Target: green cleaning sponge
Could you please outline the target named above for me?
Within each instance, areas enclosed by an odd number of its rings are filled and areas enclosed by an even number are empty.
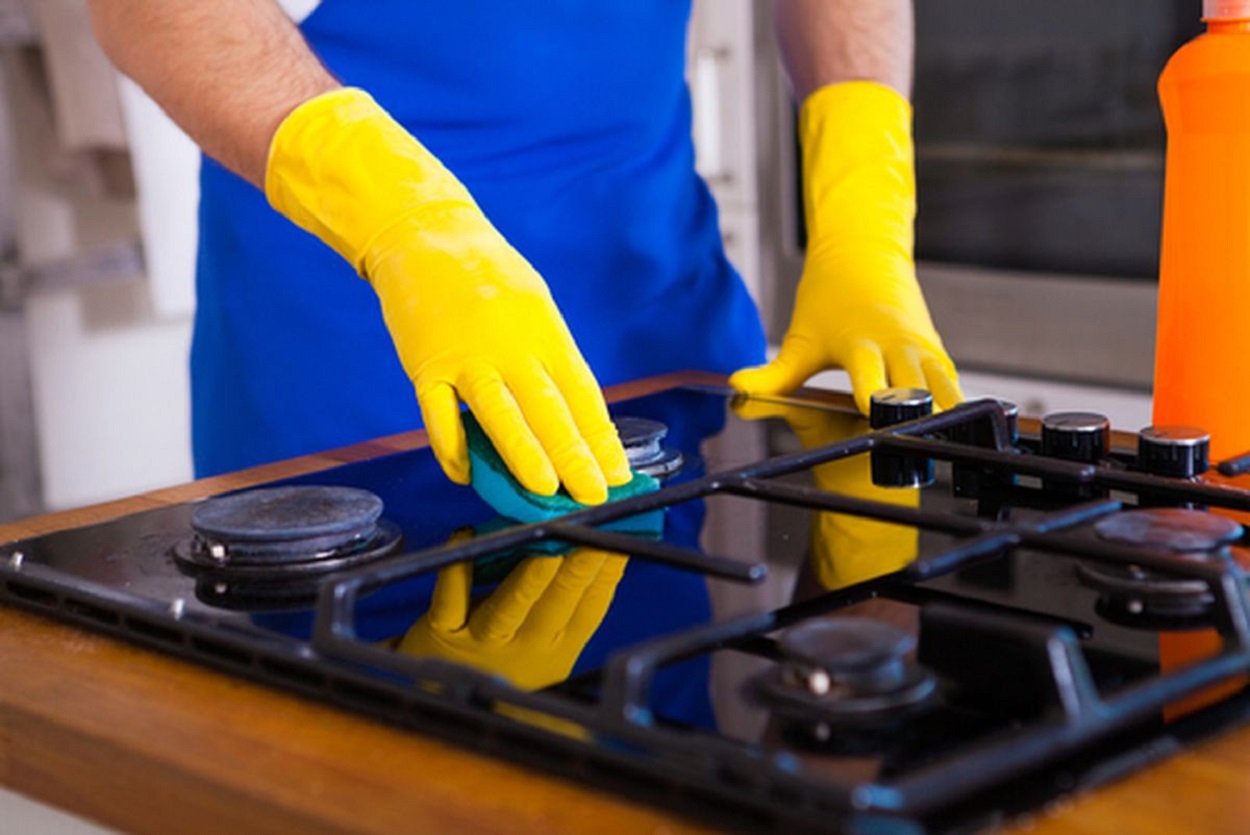
[[[471,485],[481,498],[497,512],[506,517],[525,523],[547,521],[587,507],[574,500],[562,487],[554,496],[543,496],[526,489],[515,479],[483,429],[471,413],[465,412],[464,424],[471,465]],[[608,502],[650,493],[659,489],[659,483],[651,476],[635,471],[631,482],[609,489]],[[634,531],[652,531],[662,529],[662,511],[653,511],[605,527]]]

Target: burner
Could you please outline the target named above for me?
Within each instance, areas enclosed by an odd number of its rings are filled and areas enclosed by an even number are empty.
[[[1077,576],[1086,585],[1103,593],[1096,606],[1101,615],[1120,624],[1154,629],[1199,626],[1215,598],[1204,581],[1150,571],[1132,564],[1079,563],[1076,567]],[[1094,527],[1098,536],[1109,541],[1176,552],[1197,561],[1226,559],[1229,552],[1228,545],[1241,537],[1244,529],[1238,523],[1218,515],[1190,509],[1152,508],[1122,512],[1100,520]]]
[[[915,647],[913,636],[888,624],[861,618],[849,617],[808,622],[787,630],[777,642],[783,659],[779,665],[755,680],[756,689],[781,712],[799,718],[838,723],[868,724],[888,721],[927,702],[936,690],[935,680],[926,669],[904,657]]]
[[[270,583],[303,575],[327,573],[389,554],[397,548],[401,537],[398,528],[381,517],[382,502],[374,493],[354,488],[322,486],[289,486],[252,490],[206,500],[193,511],[191,523],[196,535],[176,545],[172,552],[181,569],[216,586],[238,589],[239,584]]]
[[[663,447],[661,443],[668,433],[668,427],[660,422],[643,418],[626,416],[613,419],[632,468],[647,475],[658,478],[673,474],[681,468],[684,462],[682,454],[674,449]]]

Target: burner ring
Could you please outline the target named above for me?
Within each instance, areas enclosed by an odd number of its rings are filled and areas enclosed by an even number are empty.
[[[803,720],[816,720],[840,724],[870,724],[897,719],[901,715],[923,709],[931,703],[937,691],[936,680],[928,670],[917,664],[906,664],[895,689],[876,693],[839,696],[817,695],[807,688],[791,683],[780,667],[772,669],[752,679],[752,687],[769,705],[787,718]]]
[[[1206,582],[1197,579],[1173,577],[1154,572],[1149,572],[1134,565],[1120,566],[1098,565],[1078,563],[1075,568],[1079,578],[1087,585],[1099,591],[1127,600],[1138,600],[1145,604],[1154,604],[1162,608],[1179,609],[1200,599],[1207,605],[1214,599]]]
[[[1174,632],[1208,630],[1212,628],[1210,613],[1211,597],[1204,601],[1179,602],[1176,606],[1148,607],[1139,600],[1129,600],[1105,594],[1099,596],[1094,606],[1095,612],[1106,621],[1122,627],[1160,632]]]
[[[260,582],[290,579],[295,576],[318,575],[346,569],[387,555],[397,550],[402,540],[402,531],[387,519],[380,519],[368,537],[354,541],[351,547],[305,552],[297,559],[287,559],[282,561],[248,562],[223,561],[213,555],[210,544],[198,537],[187,538],[177,543],[171,550],[175,562],[181,570],[192,576],[218,579],[223,582]]]
[[[194,534],[174,545],[171,552],[178,569],[191,576],[228,587],[250,584],[284,582],[334,572],[385,556],[397,549],[403,536],[398,526],[380,517],[383,505],[379,497],[365,490],[332,486],[289,486],[245,491],[207,500],[194,508],[191,523]]]
[[[916,645],[912,635],[892,625],[864,618],[844,617],[835,619],[810,621],[788,629],[777,641],[781,657],[779,664],[753,680],[755,692],[780,712],[795,718],[841,723],[879,723],[926,704],[936,691],[936,680],[928,669],[905,657]]]

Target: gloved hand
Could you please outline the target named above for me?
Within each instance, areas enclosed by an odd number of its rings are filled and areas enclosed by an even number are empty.
[[[543,495],[554,495],[562,481],[575,500],[588,504],[604,502],[608,488],[631,480],[628,462],[597,385],[541,277],[489,222],[464,186],[443,165],[361,90],[339,89],[314,98],[293,111],[279,127],[272,142],[266,174],[266,195],[277,210],[333,247],[373,284],[398,355],[414,385],[433,450],[450,479],[468,484],[469,463],[458,401],[465,400],[514,474],[527,489]]]
[[[532,691],[566,679],[585,646],[603,622],[628,561],[623,555],[580,547],[563,556],[530,556],[518,565],[487,599],[475,608],[471,605],[472,563],[456,563],[440,571],[429,610],[400,641],[398,650],[418,656],[438,657],[501,676],[520,689]]]
[[[919,529],[855,515],[830,512],[814,512],[811,526],[810,559],[814,575],[823,588],[831,591],[867,581],[901,569],[915,559],[918,549]],[[784,418],[805,450],[829,445],[871,431],[867,421],[856,415],[835,411],[801,407],[793,404],[743,398],[733,402],[732,408],[739,417],[749,420]],[[873,484],[871,474],[871,455],[860,454],[819,465],[812,470],[814,484],[821,490],[854,498],[907,507],[917,507],[921,498],[917,488],[883,488]]]
[[[916,278],[913,257],[915,194],[909,103],[889,86],[857,80],[826,86],[811,94],[801,107],[800,122],[808,246],[804,270],[798,287],[792,319],[777,358],[768,365],[736,372],[729,383],[746,394],[785,395],[822,370],[841,366],[849,373],[857,406],[867,415],[871,394],[889,385],[929,389],[941,409],[962,400],[955,369],[934,327]]]

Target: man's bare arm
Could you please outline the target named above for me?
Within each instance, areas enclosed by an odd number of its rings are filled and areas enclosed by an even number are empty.
[[[210,0],[201,3],[182,0],[89,0],[96,36],[113,62],[152,96],[204,151],[256,185],[262,186],[270,142],[279,124],[299,103],[339,85],[308,48],[297,28],[273,0]]]
[[[830,83],[863,80],[884,83],[909,98],[912,84],[914,35],[912,0],[774,0],[774,14],[778,38],[795,97],[800,102],[817,89]]]

